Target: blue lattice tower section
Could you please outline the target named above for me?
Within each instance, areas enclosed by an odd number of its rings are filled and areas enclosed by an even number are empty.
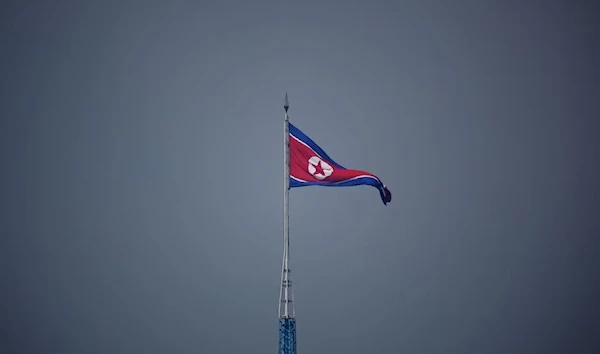
[[[279,347],[278,354],[296,354],[296,323],[295,318],[280,318],[279,323]]]
[[[292,290],[290,263],[289,221],[289,124],[289,118],[288,113],[289,105],[287,93],[286,92],[284,108],[285,109],[284,132],[284,214],[284,241],[282,267],[281,286],[279,308],[279,331],[278,354],[296,354],[296,327],[294,298]]]

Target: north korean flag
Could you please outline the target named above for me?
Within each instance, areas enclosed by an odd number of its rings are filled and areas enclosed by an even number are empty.
[[[373,186],[378,189],[382,200],[385,205],[391,201],[391,193],[378,177],[371,173],[359,170],[344,168],[332,159],[313,141],[306,135],[291,123],[289,124],[290,163],[290,188],[315,185],[321,186],[340,187],[367,185]]]

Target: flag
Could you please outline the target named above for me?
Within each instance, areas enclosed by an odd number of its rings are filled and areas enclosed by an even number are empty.
[[[382,200],[385,206],[391,201],[391,193],[378,177],[371,173],[364,171],[344,168],[332,159],[313,141],[290,122],[289,127],[290,174],[290,188],[316,185],[320,186],[339,187],[343,187],[365,185],[369,185],[378,189]]]

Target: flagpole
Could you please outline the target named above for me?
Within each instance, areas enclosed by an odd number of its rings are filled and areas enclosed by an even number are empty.
[[[290,283],[289,266],[290,251],[289,236],[289,174],[290,176],[289,168],[290,164],[289,159],[289,117],[288,113],[289,105],[288,97],[286,92],[284,108],[285,109],[284,130],[284,224],[284,274],[286,282],[284,289],[285,289],[285,295],[286,305],[284,311],[284,317],[290,317],[289,300]]]
[[[291,273],[289,265],[290,252],[289,233],[289,190],[290,170],[289,135],[289,117],[288,113],[289,105],[288,96],[286,92],[284,108],[285,109],[284,128],[284,204],[283,209],[284,213],[284,247],[282,265],[282,278],[279,308],[279,343],[278,354],[296,354],[296,333],[295,310],[292,289]]]

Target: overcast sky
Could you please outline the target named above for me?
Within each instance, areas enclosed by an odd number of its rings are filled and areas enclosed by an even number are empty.
[[[598,42],[593,7],[576,1],[228,1],[3,1],[1,6],[0,205],[0,352],[10,354],[276,353],[282,244],[283,98],[289,92],[291,120],[342,166],[372,171],[386,183],[395,198],[385,207],[374,187],[292,189],[290,197],[291,263],[296,304],[298,353],[447,353],[466,354],[597,353],[600,347],[597,333],[600,291],[597,254],[600,206],[598,156]]]

